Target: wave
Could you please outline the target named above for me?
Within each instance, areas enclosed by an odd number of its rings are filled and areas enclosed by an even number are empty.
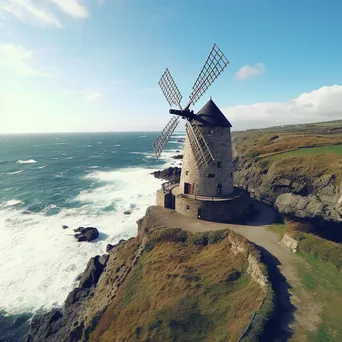
[[[76,285],[76,278],[84,269],[90,257],[103,254],[108,243],[115,243],[121,239],[126,239],[135,235],[137,230],[136,221],[143,216],[147,207],[155,203],[155,192],[160,186],[160,180],[156,179],[150,175],[151,170],[139,168],[129,168],[113,171],[94,171],[83,177],[92,180],[93,187],[82,191],[75,197],[69,200],[69,208],[58,208],[52,204],[39,213],[30,212],[11,206],[0,208],[0,250],[12,252],[3,254],[0,266],[0,274],[7,275],[0,278],[0,292],[3,298],[0,302],[0,311],[4,311],[10,314],[18,314],[24,312],[36,312],[40,310],[48,310],[53,307],[62,305],[67,295]],[[73,229],[79,226],[94,226],[98,228],[101,234],[99,239],[92,243],[78,242],[73,238]],[[135,208],[130,215],[125,215],[124,210]],[[71,202],[77,203],[74,207],[70,209]],[[62,225],[68,225],[69,229],[62,229]]]
[[[45,165],[37,167],[37,169],[42,169],[47,167],[47,165]]]
[[[23,204],[25,203],[20,200],[13,199],[11,200],[10,200],[6,202],[6,206],[15,206],[19,204]]]
[[[20,171],[15,171],[6,173],[4,174],[10,175],[22,173],[24,170],[18,170]]]
[[[17,163],[20,164],[24,164],[37,163],[37,161],[33,159],[28,159],[30,160],[18,160]]]
[[[118,144],[114,145],[114,147],[119,147],[120,145],[121,144]]]

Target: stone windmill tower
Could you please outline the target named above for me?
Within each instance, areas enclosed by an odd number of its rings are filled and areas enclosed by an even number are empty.
[[[190,137],[187,133],[184,150],[181,179],[180,184],[180,191],[184,194],[212,197],[219,197],[228,196],[232,194],[234,190],[233,183],[233,172],[232,151],[230,131],[231,125],[230,123],[214,102],[210,99],[204,107],[200,109],[197,115],[197,129],[205,140],[210,154],[210,161],[207,163],[195,156],[201,154],[200,148],[197,144],[191,143]]]
[[[195,114],[190,108],[204,93],[230,62],[215,43],[193,87],[188,104],[183,110],[180,104],[182,97],[168,69],[163,73],[159,84],[170,106],[177,105],[180,109],[170,109],[170,114],[174,114],[153,145],[156,156],[158,158],[178,124],[181,118],[186,119],[186,137],[183,158],[183,162],[180,183],[165,187],[157,193],[157,204],[173,209],[186,215],[213,221],[226,222],[233,220],[246,213],[249,201],[246,201],[246,196],[233,186],[233,170],[231,136],[230,132],[231,124],[211,99]]]

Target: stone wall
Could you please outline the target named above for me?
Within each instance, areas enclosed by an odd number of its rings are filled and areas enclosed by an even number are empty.
[[[165,207],[165,197],[163,189],[160,189],[156,191],[156,205],[160,206]]]
[[[180,213],[189,217],[198,218],[198,213],[200,208],[200,219],[217,222],[221,222],[225,223],[234,221],[248,214],[250,209],[250,198],[248,193],[244,193],[239,196],[233,199],[225,201],[202,201],[184,197],[180,196],[177,196],[175,202],[175,210]]]
[[[194,195],[213,196],[217,196],[217,188],[218,184],[221,184],[222,188],[221,196],[227,196],[233,193],[233,171],[232,152],[230,128],[228,127],[215,127],[199,126],[200,131],[205,138],[215,159],[214,163],[208,167],[204,167],[199,171],[187,136],[184,149],[184,151],[180,187],[183,194],[184,192],[184,183],[191,183],[194,187]],[[214,174],[213,178],[208,177],[209,174]],[[218,167],[218,162],[220,162],[220,167]]]

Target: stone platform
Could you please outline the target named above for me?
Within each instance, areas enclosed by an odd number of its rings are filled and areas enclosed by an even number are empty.
[[[171,184],[157,191],[157,197],[156,204],[166,208],[173,209],[179,213],[190,217],[197,218],[209,221],[227,223],[237,221],[248,214],[250,210],[250,197],[249,193],[239,188],[234,188],[234,193],[230,196],[216,196],[212,197],[204,196],[199,196],[184,194],[180,192],[179,184]]]

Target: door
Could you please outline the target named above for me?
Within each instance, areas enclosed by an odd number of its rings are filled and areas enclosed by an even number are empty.
[[[193,195],[194,191],[194,184],[186,183],[184,183],[184,194],[186,194]]]

